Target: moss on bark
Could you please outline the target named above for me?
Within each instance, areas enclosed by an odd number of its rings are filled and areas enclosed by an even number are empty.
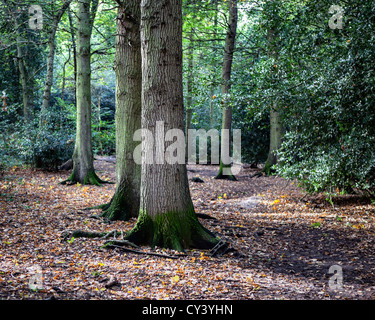
[[[107,203],[91,207],[89,207],[82,210],[90,210],[99,209],[103,210],[103,211],[108,209],[110,207],[111,203],[112,202]]]
[[[126,188],[121,190],[117,189],[111,201],[108,205],[103,207],[103,212],[99,215],[106,220],[115,221],[117,220],[126,221],[134,217],[137,217],[139,209],[139,203],[136,204],[132,202],[135,201],[135,197],[131,202],[132,197],[129,197],[127,191],[126,193]]]
[[[158,214],[153,218],[144,212],[140,212],[136,226],[124,237],[128,240],[139,245],[149,245],[152,247],[158,246],[160,247],[174,249],[180,251],[190,248],[203,249],[211,249],[218,243],[219,239],[212,233],[201,225],[196,216],[193,207],[184,212],[169,212]]]
[[[220,160],[220,165],[219,172],[215,177],[215,179],[225,179],[233,181],[237,181],[237,178],[232,174],[227,175],[223,173],[224,168],[227,168],[229,171],[231,167],[230,165],[224,165]]]
[[[276,173],[276,170],[272,167],[276,164],[276,160],[274,161],[273,161],[269,159],[268,158],[262,170],[263,174],[264,173],[268,176],[272,175],[272,174]]]
[[[94,171],[89,171],[83,179],[78,179],[78,175],[76,174],[74,170],[73,171],[69,177],[69,178],[59,183],[61,184],[72,185],[78,183],[80,183],[84,185],[94,185],[101,186],[101,185],[106,183],[110,184],[113,182],[105,181],[103,180],[98,177]]]

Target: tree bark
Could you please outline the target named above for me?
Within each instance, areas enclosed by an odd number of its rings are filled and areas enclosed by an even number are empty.
[[[222,179],[237,180],[234,175],[230,171],[231,163],[226,161],[223,156],[224,152],[230,153],[231,140],[232,108],[227,99],[230,92],[231,84],[231,74],[234,51],[235,51],[235,44],[237,28],[238,15],[237,0],[231,0],[229,3],[229,23],[225,43],[223,64],[222,71],[222,79],[221,92],[223,96],[222,104],[223,108],[222,129],[224,130],[228,130],[228,136],[225,137],[222,130],[221,142],[221,152],[219,172],[215,178],[216,179]],[[229,141],[225,139],[229,137]]]
[[[75,35],[74,27],[73,23],[73,19],[71,10],[68,10],[68,14],[70,30],[71,34],[72,42],[73,56],[74,74],[74,83],[76,86],[77,80],[77,51]],[[77,102],[76,97],[76,90],[74,90],[74,104],[76,105]]]
[[[214,96],[217,85],[216,84],[216,62],[211,65],[211,69],[210,74],[211,72],[210,97],[210,129],[214,128],[216,124],[215,109],[214,99],[213,96]],[[213,39],[217,38],[218,14],[218,1],[216,1],[212,4],[214,4],[214,11],[215,13],[214,22],[213,29],[214,27],[213,34]],[[217,47],[217,41],[215,40],[213,42],[213,56],[216,56],[217,50],[216,45]]]
[[[271,174],[271,167],[278,163],[277,151],[281,146],[283,135],[283,127],[281,115],[278,109],[277,101],[277,97],[271,102],[270,111],[270,143],[268,157],[265,164],[263,171],[267,174]],[[275,48],[276,31],[275,28],[269,28],[267,34],[267,38],[270,49],[268,54],[270,58],[274,60],[274,69],[273,73],[277,78],[277,52]]]
[[[187,89],[187,100],[186,98],[187,105],[185,109],[186,109],[185,127],[185,135],[186,139],[185,141],[186,145],[185,150],[185,158],[187,161],[188,157],[188,137],[189,129],[191,129],[191,126],[193,110],[192,106],[193,96],[192,90],[193,86],[193,78],[194,56],[194,45],[192,35],[190,35],[189,44],[188,56]]]
[[[90,6],[91,0],[80,0],[78,8],[77,52],[77,82],[76,87],[77,109],[77,117],[76,140],[73,156],[73,170],[71,175],[66,182],[75,183],[99,185],[104,182],[96,174],[94,170],[92,144],[91,117],[91,58],[90,41],[94,19],[98,4],[98,0],[93,1],[92,9],[90,11]]]
[[[24,121],[29,123],[30,117],[30,103],[29,90],[27,82],[27,74],[24,59],[22,47],[22,34],[20,29],[21,27],[18,21],[18,18],[16,13],[9,11],[13,18],[16,34],[17,59],[20,76],[22,90],[23,110]]]
[[[158,1],[142,0],[141,5],[142,85],[142,129],[149,131],[155,139],[145,139],[142,143],[142,149],[149,153],[151,161],[142,162],[140,213],[135,227],[127,234],[126,239],[134,243],[171,248],[182,251],[186,248],[212,248],[218,241],[214,235],[200,224],[196,216],[190,194],[185,161],[174,163],[165,159],[172,156],[173,152],[169,152],[170,141],[166,144],[162,132],[171,129],[177,129],[182,133],[184,126],[184,117],[182,74],[182,0]],[[178,143],[178,151],[184,151],[184,138],[174,143]]]
[[[140,14],[140,0],[132,0],[126,2],[123,7],[119,7],[117,21],[116,54],[115,62],[116,80],[116,153],[117,186],[115,193],[108,208],[102,213],[103,217],[110,220],[127,220],[133,217],[137,217],[139,212],[141,171],[141,166],[134,161],[133,156],[133,152],[137,144],[133,139],[134,132],[141,128],[142,79],[140,27],[141,12]]]

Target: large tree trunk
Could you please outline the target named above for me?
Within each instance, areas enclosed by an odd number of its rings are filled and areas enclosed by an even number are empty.
[[[137,223],[133,229],[127,234],[127,239],[137,244],[145,244],[181,250],[191,247],[200,248],[211,248],[218,242],[217,238],[200,224],[196,216],[190,195],[186,165],[184,161],[184,157],[175,163],[165,160],[173,158],[173,152],[169,149],[177,145],[177,152],[184,152],[184,137],[179,136],[177,142],[165,144],[163,133],[170,129],[178,129],[178,133],[183,133],[183,116],[182,53],[182,0],[159,1],[142,0],[141,7],[142,79],[142,129],[152,134],[155,139],[145,139],[142,144],[142,148],[149,156],[147,161],[142,162],[141,192],[140,211]]]
[[[233,58],[235,46],[238,16],[237,4],[237,0],[232,0],[228,2],[229,8],[229,24],[225,43],[223,64],[222,71],[222,81],[221,92],[223,96],[222,104],[223,104],[222,132],[221,139],[221,152],[219,174],[214,178],[219,179],[223,179],[236,180],[235,176],[232,174],[230,168],[231,167],[230,158],[223,155],[230,154],[231,146],[231,135],[232,113],[232,107],[228,102],[227,97],[230,93],[231,83],[230,84]],[[225,130],[227,134],[224,134]]]
[[[116,78],[116,138],[117,188],[108,208],[103,212],[102,216],[110,220],[127,220],[132,217],[137,217],[139,212],[141,170],[141,166],[134,161],[133,156],[133,151],[138,143],[133,140],[133,136],[135,131],[141,128],[142,82],[141,55],[140,28],[140,0],[132,0],[127,2],[123,7],[119,7],[117,21],[116,54],[115,62]]]
[[[97,7],[97,0],[93,0],[93,7],[90,11],[90,6],[91,0],[80,0],[78,8],[77,45],[77,82],[76,86],[77,106],[77,122],[75,147],[73,155],[73,170],[71,175],[66,182],[75,183],[100,185],[103,181],[98,178],[94,170],[92,144],[91,117],[91,58],[90,41],[95,14]]]
[[[58,25],[64,13],[69,6],[72,0],[66,0],[58,11],[57,14],[53,16],[53,20],[50,32],[49,33],[48,44],[49,50],[47,58],[47,71],[45,85],[44,87],[43,100],[41,111],[40,124],[44,123],[43,122],[43,117],[44,113],[49,107],[51,96],[51,92],[53,81],[54,63],[55,51],[56,47],[55,38]]]

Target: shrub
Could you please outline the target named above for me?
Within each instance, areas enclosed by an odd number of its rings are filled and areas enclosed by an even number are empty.
[[[36,117],[27,124],[23,122],[23,118],[11,113],[5,115],[0,123],[3,135],[1,146],[3,151],[0,158],[0,162],[9,161],[20,161],[35,168],[54,170],[63,162],[69,159],[72,155],[74,144],[68,141],[74,141],[74,134],[69,121],[62,110],[55,110],[44,112],[43,120],[40,124],[40,116]]]

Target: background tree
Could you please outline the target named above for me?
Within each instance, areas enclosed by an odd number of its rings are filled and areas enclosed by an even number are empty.
[[[76,91],[77,107],[77,119],[75,147],[73,155],[73,170],[70,176],[64,183],[74,183],[78,182],[82,184],[92,184],[99,185],[104,182],[95,173],[93,162],[91,118],[91,62],[91,51],[90,40],[95,17],[99,2],[98,0],[83,0],[79,2],[77,18],[77,87]]]
[[[22,100],[23,106],[22,108],[25,122],[28,123],[31,119],[33,115],[33,110],[35,77],[41,69],[39,65],[41,52],[39,45],[40,45],[40,38],[38,32],[30,29],[29,26],[29,19],[28,10],[31,3],[27,1],[22,3],[18,3],[14,1],[7,0],[3,0],[8,22],[10,22],[13,27],[11,32],[4,39],[6,46],[16,50],[13,54],[15,61],[17,61],[19,73],[19,79],[22,90]]]
[[[65,12],[69,7],[72,0],[65,0],[61,6],[57,9],[57,13],[51,12],[52,18],[52,24],[49,31],[48,44],[47,68],[43,96],[43,100],[41,110],[40,122],[43,123],[43,113],[49,108],[51,96],[51,91],[53,83],[54,62],[56,46],[56,34],[59,23],[62,17]],[[53,2],[51,10],[55,10],[55,5]]]
[[[264,12],[266,16],[267,26],[267,44],[268,56],[272,65],[270,72],[270,80],[273,86],[278,82],[277,79],[280,75],[280,64],[278,63],[279,37],[278,26],[280,22],[279,16],[280,8],[277,1],[270,1],[265,5]],[[270,107],[269,106],[270,124],[270,141],[268,155],[263,171],[270,175],[272,165],[276,165],[278,161],[277,151],[280,149],[282,141],[283,131],[284,131],[280,109],[278,102],[278,97],[276,93],[270,97],[269,101]]]
[[[230,156],[231,152],[231,141],[232,119],[232,108],[230,100],[231,76],[232,67],[235,48],[238,15],[237,4],[237,0],[232,0],[228,2],[229,10],[228,27],[224,50],[222,73],[222,79],[221,92],[223,97],[221,102],[223,110],[221,142],[221,154],[219,171],[215,179],[224,179],[237,180],[232,174],[224,171],[230,171],[231,163],[228,163],[228,158],[224,157],[224,155]]]

